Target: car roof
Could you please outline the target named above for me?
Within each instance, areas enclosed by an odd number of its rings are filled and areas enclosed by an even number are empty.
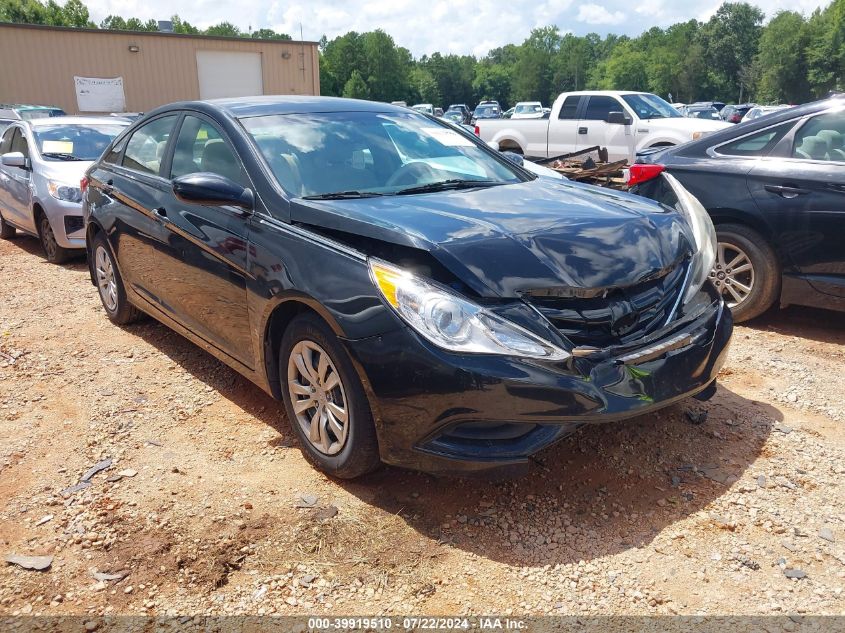
[[[128,125],[129,121],[123,120],[119,117],[87,116],[60,116],[56,117],[32,119],[27,123],[33,128],[48,125],[64,124],[69,125],[97,124]]]
[[[172,110],[187,109],[223,111],[236,118],[269,115],[305,113],[350,112],[391,112],[407,114],[409,108],[380,102],[343,98],[299,95],[270,95],[260,96],[177,102],[165,105],[149,113],[154,114]]]

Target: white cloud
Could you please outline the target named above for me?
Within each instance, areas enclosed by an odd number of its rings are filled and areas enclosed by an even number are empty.
[[[612,12],[602,6],[590,3],[589,4],[580,5],[578,14],[576,18],[578,21],[593,25],[614,25],[622,23],[625,19],[625,14],[621,11]]]
[[[508,43],[521,43],[533,28],[556,23],[562,32],[571,31],[580,36],[592,30],[602,35],[610,32],[635,36],[653,26],[665,27],[675,22],[709,18],[721,4],[721,0],[700,0],[693,2],[650,0],[633,5],[629,0],[605,0],[580,4],[571,0],[405,0],[312,0],[291,3],[281,0],[239,0],[235,3],[213,0],[91,0],[86,2],[93,20],[98,23],[109,14],[146,19],[169,19],[174,13],[202,28],[224,21],[232,22],[243,30],[270,27],[298,38],[301,24],[305,40],[318,40],[324,34],[332,38],[352,30],[361,32],[381,28],[416,56],[436,51],[480,55]],[[807,14],[819,6],[826,6],[830,0],[750,0],[770,17],[779,10],[788,9],[801,11]]]

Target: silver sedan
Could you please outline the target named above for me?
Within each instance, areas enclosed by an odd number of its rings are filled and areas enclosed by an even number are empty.
[[[59,263],[85,248],[85,240],[81,199],[80,181],[89,165],[98,158],[114,137],[127,126],[129,122],[111,117],[55,117],[28,121],[16,121],[4,130],[0,142],[0,238],[11,239],[18,231],[38,237],[49,261]]]

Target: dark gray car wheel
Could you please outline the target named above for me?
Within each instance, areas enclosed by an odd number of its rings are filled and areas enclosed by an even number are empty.
[[[115,263],[110,247],[102,234],[97,234],[93,239],[91,245],[92,258],[89,262],[98,290],[101,301],[108,317],[114,324],[125,325],[137,321],[144,314],[128,301],[122,279]]]
[[[316,467],[327,474],[344,479],[353,479],[376,469],[380,463],[377,439],[369,404],[360,381],[348,356],[332,330],[316,315],[306,314],[296,317],[289,325],[282,339],[279,356],[279,368],[284,404],[292,428],[298,437],[304,455]]]
[[[16,233],[16,229],[12,226],[3,220],[2,214],[0,214],[0,239],[9,240],[15,237]]]
[[[725,224],[716,226],[718,247],[716,261],[710,275],[710,279],[723,296],[725,301],[730,308],[736,322],[746,321],[761,315],[773,305],[779,296],[781,284],[781,271],[774,251],[759,233],[743,225]]]
[[[66,262],[72,255],[72,250],[61,247],[57,242],[49,220],[46,215],[42,213],[39,220],[39,236],[43,250],[48,261],[55,264],[60,264]]]

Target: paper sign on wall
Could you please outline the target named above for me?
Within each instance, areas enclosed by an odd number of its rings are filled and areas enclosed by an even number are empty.
[[[125,112],[125,99],[123,77],[109,78],[91,78],[74,76],[78,108],[79,112]]]

